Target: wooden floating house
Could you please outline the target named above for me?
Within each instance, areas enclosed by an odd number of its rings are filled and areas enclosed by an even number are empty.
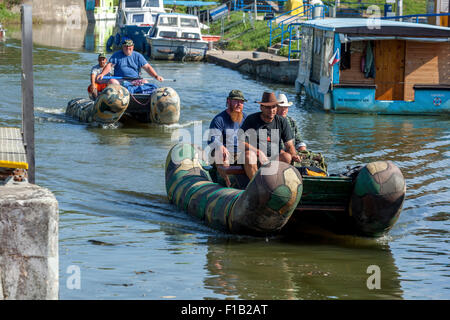
[[[298,94],[303,88],[307,95],[316,101],[326,110],[347,113],[412,114],[450,114],[450,28],[421,24],[375,19],[355,18],[351,19],[337,18],[306,21],[301,23],[302,33],[302,49],[299,65],[298,75],[295,84]]]

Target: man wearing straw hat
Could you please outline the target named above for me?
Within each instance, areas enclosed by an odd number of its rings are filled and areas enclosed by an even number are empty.
[[[288,163],[300,160],[295,149],[293,141],[293,135],[288,122],[285,118],[277,115],[277,106],[280,103],[273,92],[264,92],[261,101],[257,102],[260,106],[261,111],[248,116],[240,128],[246,133],[240,139],[243,143],[245,151],[245,158],[244,169],[247,175],[251,180],[257,171],[259,166],[268,162],[271,158]],[[285,144],[285,149],[281,149],[281,142]]]
[[[302,171],[301,170],[302,174],[321,176],[326,176],[327,169],[327,165],[321,153],[316,153],[306,150],[306,144],[302,140],[299,130],[295,121],[292,117],[288,116],[288,109],[293,103],[288,101],[287,96],[281,93],[278,97],[278,101],[280,102],[277,106],[277,115],[281,116],[287,120],[289,124],[294,137],[294,144],[298,154],[300,158],[299,162],[295,163],[295,166],[304,167],[315,167],[320,168],[322,172],[311,172],[311,168],[309,168],[309,172]],[[282,149],[286,148],[281,141]]]
[[[297,151],[301,151],[306,150],[306,145],[302,140],[302,138],[299,130],[295,121],[292,117],[288,116],[289,107],[293,105],[293,103],[288,101],[288,100],[285,94],[280,94],[278,97],[278,101],[280,102],[277,106],[277,115],[281,116],[287,120],[289,124],[294,137],[294,144],[295,148]],[[284,149],[284,145],[282,145],[282,149]]]

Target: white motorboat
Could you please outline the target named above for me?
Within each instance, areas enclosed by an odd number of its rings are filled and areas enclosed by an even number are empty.
[[[152,59],[169,60],[182,60],[199,61],[205,58],[208,47],[208,42],[202,39],[200,24],[197,16],[193,15],[174,13],[160,13],[157,17],[155,25],[149,32],[146,37],[149,48],[149,54]]]

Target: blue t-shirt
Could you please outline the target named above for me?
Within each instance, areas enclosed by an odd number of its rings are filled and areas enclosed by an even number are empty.
[[[229,114],[224,109],[224,111],[215,116],[211,122],[209,129],[216,129],[216,131],[210,131],[211,137],[207,144],[210,144],[215,141],[218,140],[217,142],[226,146],[234,146],[234,152],[237,152],[238,140],[238,131],[246,118],[246,114],[243,112],[243,120],[239,123],[233,122]]]
[[[114,66],[114,75],[120,77],[125,77],[140,78],[140,70],[144,65],[148,63],[143,55],[135,51],[133,51],[131,55],[127,56],[121,51],[117,51],[111,56],[109,60]]]

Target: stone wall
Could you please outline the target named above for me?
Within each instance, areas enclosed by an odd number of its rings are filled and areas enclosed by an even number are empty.
[[[33,20],[44,23],[60,23],[74,26],[88,23],[86,8],[84,0],[24,0],[23,3],[32,5]],[[20,5],[12,10],[20,13]]]

